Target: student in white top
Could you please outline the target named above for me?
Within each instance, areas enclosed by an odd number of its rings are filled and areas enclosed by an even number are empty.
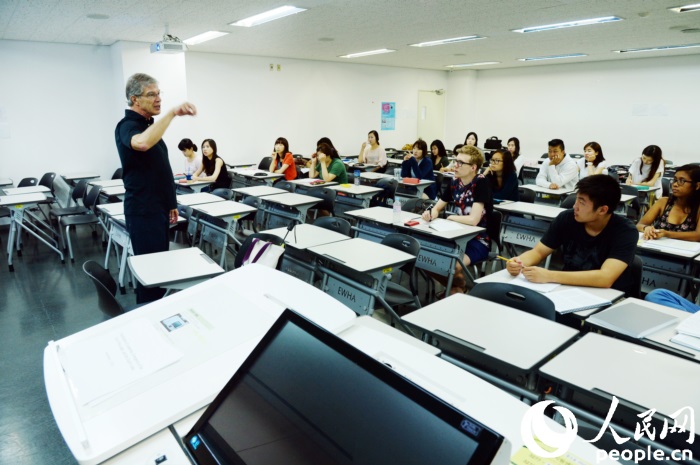
[[[608,174],[607,167],[607,163],[603,155],[602,147],[596,142],[589,142],[584,147],[584,158],[577,160],[577,163],[579,171],[579,179],[582,179],[588,176],[596,174]]]
[[[371,130],[368,134],[368,140],[362,144],[358,160],[358,163],[367,164],[379,165],[370,171],[381,172],[385,172],[387,161],[387,157],[384,149],[379,144],[379,133],[375,130]]]
[[[636,185],[653,187],[657,188],[661,188],[661,178],[665,169],[665,162],[662,156],[662,152],[661,148],[655,145],[648,145],[642,152],[641,157],[634,160],[629,168],[629,175],[626,181],[627,185]]]
[[[178,149],[181,150],[185,158],[184,173],[187,174],[194,175],[194,173],[198,172],[202,165],[201,158],[195,155],[198,149],[196,145],[188,138],[183,138],[178,145]]]
[[[559,139],[554,139],[548,142],[548,160],[543,161],[536,179],[536,185],[555,190],[560,189],[573,190],[578,180],[578,168],[576,164],[565,152],[564,142]]]
[[[520,157],[520,145],[518,137],[512,137],[508,139],[507,148],[510,153],[511,153],[516,170],[516,176],[519,176],[521,169],[524,164],[524,157]]]

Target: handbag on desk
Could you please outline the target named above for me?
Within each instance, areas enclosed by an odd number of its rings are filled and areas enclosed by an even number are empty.
[[[502,146],[502,140],[497,138],[496,136],[492,136],[485,141],[484,148],[486,149],[493,150],[500,149]]]
[[[250,246],[246,252],[243,259],[242,266],[248,265],[254,263],[259,264],[273,268],[277,267],[280,258],[284,252],[284,248],[266,241],[254,238]]]

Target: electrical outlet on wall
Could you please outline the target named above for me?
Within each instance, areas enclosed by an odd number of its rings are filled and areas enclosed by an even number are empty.
[[[281,71],[281,64],[277,64],[277,70],[278,72]]]
[[[274,70],[274,64],[270,63],[272,64],[269,64],[269,70],[272,71]]]

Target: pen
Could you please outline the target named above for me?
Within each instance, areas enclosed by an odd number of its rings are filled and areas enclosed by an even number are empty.
[[[503,260],[507,262],[509,262],[513,259],[509,259],[501,256],[497,256],[496,258]]]

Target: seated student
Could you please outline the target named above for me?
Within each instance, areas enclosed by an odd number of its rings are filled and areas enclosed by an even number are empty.
[[[700,310],[700,306],[695,304],[677,294],[665,289],[655,289],[645,296],[645,300],[651,302],[661,305],[673,308],[692,313],[696,313]]]
[[[671,184],[671,196],[663,197],[653,204],[638,223],[637,228],[639,232],[644,232],[644,240],[657,239],[663,237],[692,241],[700,241],[700,166],[690,164],[681,166],[677,169]]]
[[[218,188],[230,188],[230,178],[224,161],[217,153],[217,146],[214,140],[210,139],[205,139],[202,143],[202,152],[203,154],[201,167],[197,170],[193,176],[193,180],[198,181],[211,181],[214,183],[201,191],[212,191]]]
[[[629,293],[635,288],[630,268],[635,256],[638,234],[631,220],[614,213],[621,197],[621,190],[617,181],[608,175],[590,175],[578,182],[576,202],[573,209],[568,209],[558,215],[538,244],[532,249],[508,261],[506,268],[511,275],[515,276],[522,272],[529,281],[543,283],[550,282],[563,284],[604,288],[612,288]],[[550,270],[536,266],[553,253],[555,249],[561,249],[564,265],[562,271]]]
[[[650,187],[661,188],[661,181],[665,168],[665,162],[663,158],[661,148],[655,145],[650,145],[643,150],[640,158],[636,158],[629,167],[629,174],[625,184],[632,185],[648,186]]]
[[[551,189],[561,189],[572,190],[576,184],[578,177],[578,168],[574,162],[565,152],[564,142],[559,139],[554,139],[548,142],[548,160],[543,161],[536,179],[536,185]]]
[[[433,165],[431,159],[427,155],[427,143],[419,138],[413,145],[413,152],[405,155],[401,167],[401,176],[406,177],[430,180],[435,181],[435,176],[433,170]],[[433,183],[425,188],[423,195],[423,199],[435,199],[437,192],[437,186]]]
[[[196,145],[188,138],[183,138],[178,145],[178,149],[182,151],[184,158],[185,156],[184,174],[188,174],[193,175],[201,168],[202,163],[201,159],[195,155],[198,149]]]
[[[296,167],[292,153],[289,150],[289,144],[286,138],[280,137],[275,141],[274,150],[271,156],[272,159],[270,165],[269,171],[272,173],[284,174],[284,179],[289,181],[297,179],[297,174]]]
[[[309,174],[310,178],[319,178],[327,182],[334,181],[344,185],[348,182],[347,173],[344,163],[341,161],[337,152],[333,147],[326,143],[322,143],[318,145],[316,152],[312,156],[312,163]]]
[[[508,139],[507,146],[508,151],[511,153],[516,170],[516,175],[519,176],[522,167],[525,161],[524,157],[520,157],[520,143],[518,137],[512,137]]]
[[[451,181],[449,189],[444,189],[438,202],[434,207],[423,214],[423,219],[427,221],[437,218],[440,212],[450,203],[456,210],[457,214],[448,216],[448,220],[470,225],[486,228],[488,219],[493,207],[490,185],[486,177],[477,173],[484,162],[484,157],[482,152],[474,146],[464,146],[454,161],[455,171],[455,178]],[[465,266],[487,259],[489,253],[491,240],[485,230],[468,242],[463,260]],[[451,293],[464,292],[466,287],[466,279],[462,268],[457,263]]]
[[[464,145],[478,147],[478,135],[474,132],[469,132],[465,138]]]
[[[503,149],[498,149],[493,152],[487,169],[484,173],[491,185],[494,200],[507,200],[518,201],[519,197],[517,171],[511,153]]]
[[[446,151],[446,149],[442,141],[438,140],[434,140],[431,144],[431,160],[433,164],[433,169],[443,172],[447,169],[450,163]]]
[[[368,134],[367,141],[362,144],[358,158],[358,162],[362,164],[368,164],[379,165],[372,169],[371,171],[384,173],[385,172],[388,161],[384,148],[379,145],[379,133],[375,130],[371,130]]]
[[[608,174],[607,167],[607,163],[605,160],[601,146],[596,142],[589,142],[584,147],[584,158],[578,159],[576,162],[579,172],[579,180],[594,174]]]

